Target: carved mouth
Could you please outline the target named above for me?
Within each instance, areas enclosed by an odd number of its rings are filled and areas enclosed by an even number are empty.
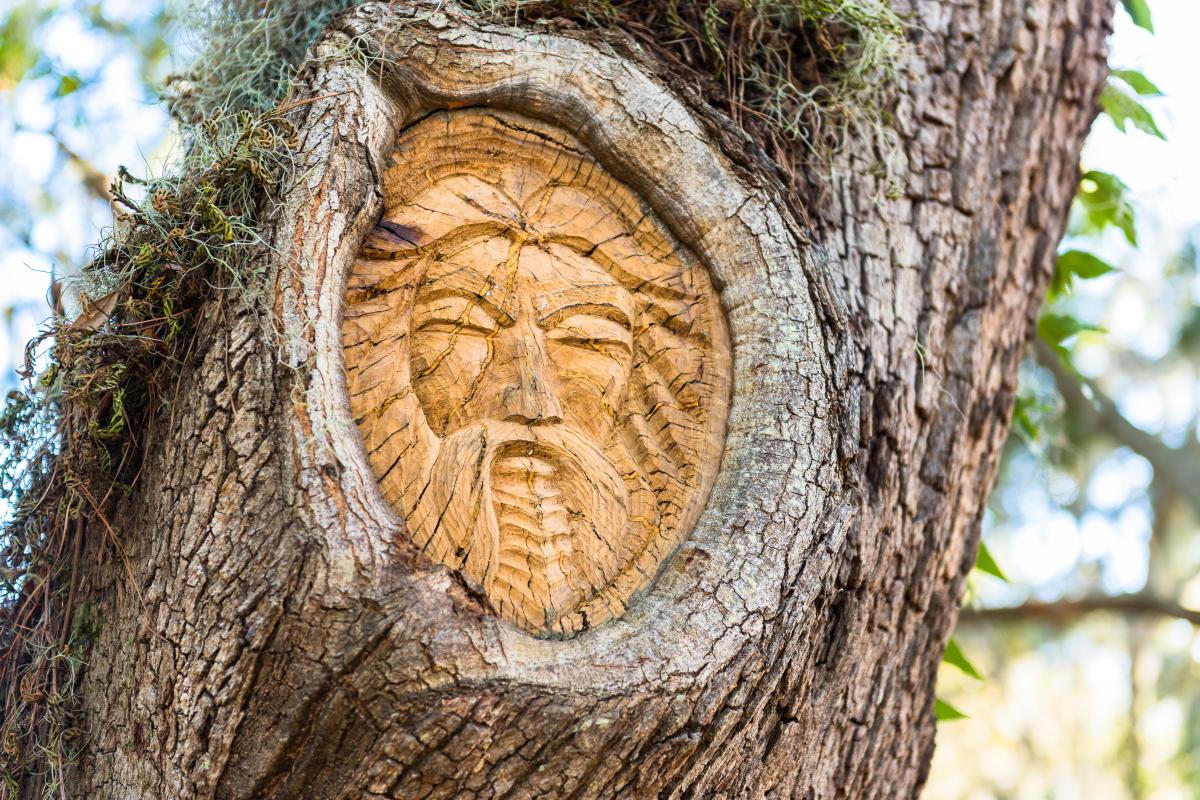
[[[510,528],[512,533],[520,536],[527,541],[538,541],[548,545],[563,537],[570,537],[569,514],[562,501],[561,472],[553,463],[535,456],[507,456],[494,460],[492,474],[492,498],[498,522],[502,529]]]
[[[628,498],[623,477],[607,456],[580,432],[561,425],[536,427],[489,421],[461,429],[442,440],[439,451],[408,516],[414,540],[430,557],[449,565],[481,585],[498,614],[527,631],[558,631],[561,620],[574,614],[610,583],[628,557],[622,538],[627,532]]]

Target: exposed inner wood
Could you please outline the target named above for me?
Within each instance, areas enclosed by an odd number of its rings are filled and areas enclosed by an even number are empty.
[[[384,182],[386,211],[360,250],[349,284],[342,334],[351,406],[383,494],[407,523],[411,539],[424,553],[480,584],[499,616],[532,634],[572,634],[619,615],[696,522],[719,467],[728,406],[731,354],[724,318],[706,270],[631,191],[608,173],[569,134],[518,115],[479,110],[436,113],[402,133]]]

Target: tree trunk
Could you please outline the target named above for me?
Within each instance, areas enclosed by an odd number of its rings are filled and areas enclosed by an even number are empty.
[[[88,732],[79,793],[98,798],[916,797],[934,748],[933,679],[975,550],[1016,388],[1016,369],[1042,297],[1078,175],[1077,160],[1104,79],[1109,0],[896,3],[921,35],[896,96],[892,140],[902,167],[901,191],[889,191],[870,143],[850,143],[830,176],[815,169],[799,180],[821,190],[802,218],[763,152],[651,54],[617,36],[501,27],[435,4],[366,4],[338,18],[312,52],[292,114],[301,134],[299,178],[266,232],[273,244],[267,296],[243,305],[214,305],[203,321],[171,407],[144,431],[141,478],[116,519],[134,585],[117,556],[97,541],[87,593],[101,624],[81,686]],[[701,399],[724,424],[723,455],[696,455],[699,506],[660,531],[662,542],[602,614],[539,618],[534,600],[507,613],[496,585],[466,557],[419,548],[355,404],[361,354],[342,346],[361,285],[353,282],[390,211],[398,141],[413,123],[478,108],[535,138],[550,130],[593,161],[690,255],[718,295],[732,350],[728,420],[717,387]],[[607,566],[588,581],[617,585]]]

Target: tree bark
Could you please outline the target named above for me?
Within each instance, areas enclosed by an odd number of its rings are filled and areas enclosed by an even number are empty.
[[[801,175],[824,199],[799,211],[760,150],[652,54],[618,36],[503,27],[436,4],[367,4],[339,17],[312,51],[293,113],[301,135],[299,180],[273,218],[268,292],[245,305],[214,305],[203,321],[174,399],[143,434],[144,469],[116,519],[135,587],[117,555],[96,541],[86,595],[101,624],[81,686],[89,728],[78,793],[99,798],[914,797],[920,792],[934,748],[933,681],[975,550],[1016,388],[1016,370],[1042,296],[1078,176],[1077,160],[1104,79],[1109,0],[1012,0],[892,4],[920,35],[892,111],[902,190],[888,191],[874,143],[850,143],[832,172]],[[700,522],[621,617],[566,639],[539,639],[495,618],[470,580],[419,555],[380,492],[349,411],[340,339],[346,275],[362,240],[382,214],[381,177],[400,129],[438,110],[474,106],[518,112],[570,130],[609,171],[638,193],[708,267],[733,337],[733,400],[721,470]]]

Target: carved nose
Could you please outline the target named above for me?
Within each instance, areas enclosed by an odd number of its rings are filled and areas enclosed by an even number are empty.
[[[523,326],[514,360],[516,369],[516,384],[505,393],[505,420],[525,424],[535,424],[558,423],[562,421],[562,410],[554,390],[553,379],[544,346],[538,331],[529,326]]]

